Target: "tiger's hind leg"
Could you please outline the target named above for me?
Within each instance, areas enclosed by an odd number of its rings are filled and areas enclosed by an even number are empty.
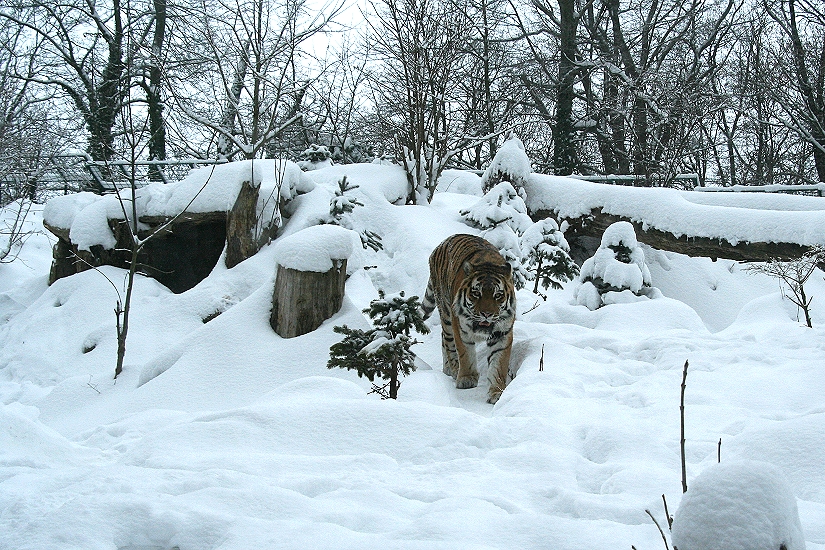
[[[495,333],[489,338],[487,342],[489,350],[488,363],[488,378],[489,382],[488,399],[488,403],[495,404],[499,399],[508,382],[510,358],[512,349],[513,337],[513,332],[511,328],[506,334]]]
[[[451,320],[447,315],[441,316],[442,334],[442,345],[443,367],[443,372],[456,380],[459,370],[459,361],[454,338]]]

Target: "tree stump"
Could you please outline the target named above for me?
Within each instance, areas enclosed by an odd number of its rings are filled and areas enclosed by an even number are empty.
[[[227,268],[231,268],[252,256],[258,251],[258,244],[255,233],[257,221],[257,205],[259,193],[259,188],[248,181],[244,181],[232,209],[227,213],[226,224],[226,250],[225,263]]]
[[[283,338],[289,338],[305,334],[314,330],[340,310],[344,298],[347,260],[334,260],[333,268],[326,272],[300,271],[278,265],[277,273],[273,296],[273,304],[270,321],[273,330]]]

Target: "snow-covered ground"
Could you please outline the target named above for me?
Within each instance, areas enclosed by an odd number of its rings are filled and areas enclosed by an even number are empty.
[[[205,281],[179,296],[150,279],[137,278],[124,373],[113,383],[116,347],[114,307],[124,272],[113,268],[89,271],[46,285],[51,252],[47,234],[30,237],[17,261],[0,267],[0,549],[163,549],[362,548],[447,549],[451,548],[652,550],[664,546],[647,508],[665,525],[661,494],[673,513],[680,503],[679,400],[683,364],[690,361],[686,395],[687,484],[716,463],[719,438],[723,463],[749,459],[771,463],[784,473],[795,496],[808,549],[825,549],[825,305],[825,280],[818,270],[805,288],[813,298],[813,329],[806,328],[773,279],[747,273],[733,261],[692,258],[643,247],[652,282],[665,297],[590,309],[573,303],[574,282],[542,299],[520,290],[513,360],[520,371],[495,406],[486,404],[486,387],[459,391],[442,371],[438,317],[428,320],[434,330],[414,350],[432,369],[421,368],[402,382],[397,403],[368,395],[369,383],[348,371],[326,369],[330,345],[341,339],[332,326],[369,327],[361,311],[380,290],[421,295],[426,287],[428,254],[442,240],[455,232],[472,232],[458,213],[478,201],[477,176],[452,171],[430,206],[395,206],[404,189],[404,175],[394,166],[334,166],[308,173],[318,186],[298,199],[284,235],[292,234],[324,217],[338,180],[346,173],[363,205],[352,213],[354,224],[382,235],[384,251],[355,251],[343,309],[319,329],[299,338],[282,340],[268,326],[277,244],[230,270],[219,264]],[[825,199],[795,197],[793,208],[746,212],[756,234],[785,214],[796,224],[799,211],[820,211]],[[699,213],[713,207],[714,198],[704,195],[693,200]],[[718,200],[772,200],[735,195]],[[745,211],[727,203],[739,221]],[[702,224],[690,217],[684,231]]]

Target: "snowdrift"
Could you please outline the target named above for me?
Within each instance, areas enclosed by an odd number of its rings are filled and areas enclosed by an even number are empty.
[[[784,476],[797,506],[807,549],[825,549],[825,412],[821,403],[825,387],[825,309],[813,300],[813,330],[803,326],[773,280],[744,272],[736,262],[691,258],[642,246],[652,283],[664,297],[591,310],[573,303],[576,282],[548,292],[547,300],[521,290],[512,362],[519,372],[495,406],[485,404],[486,387],[458,391],[442,372],[438,316],[429,320],[434,331],[414,347],[423,364],[401,383],[398,402],[380,401],[354,373],[326,369],[329,346],[339,339],[332,326],[369,327],[361,311],[380,290],[420,295],[426,286],[428,253],[449,234],[473,231],[458,214],[478,201],[477,178],[451,173],[454,192],[439,192],[430,206],[395,205],[404,194],[404,174],[396,167],[351,165],[310,171],[315,189],[297,198],[283,236],[313,225],[326,214],[338,180],[346,173],[364,206],[353,211],[354,223],[382,235],[383,250],[354,250],[344,305],[337,315],[309,334],[285,341],[268,324],[278,242],[229,270],[220,264],[197,287],[177,295],[150,278],[138,278],[124,373],[113,383],[116,341],[113,310],[124,272],[111,266],[74,275],[46,286],[50,251],[47,234],[33,235],[21,251],[22,263],[0,264],[0,548],[43,549],[461,548],[649,549],[662,547],[661,536],[644,512],[649,508],[663,524],[662,493],[674,511],[680,503],[679,396],[682,364],[689,358],[686,443],[689,484],[716,462],[717,441],[722,438],[722,464],[751,459],[769,463]],[[813,220],[819,213],[790,208],[750,210],[746,228],[729,227],[731,238],[774,237],[769,230]],[[561,180],[551,188],[569,211],[587,211],[598,198]],[[736,214],[733,197],[701,195],[692,203],[681,193],[666,200]],[[687,214],[671,221],[683,233],[704,231],[701,218]],[[817,272],[808,285],[810,296],[825,296],[823,273]],[[630,206],[634,202],[608,190],[599,200]],[[811,227],[798,240],[818,238]]]

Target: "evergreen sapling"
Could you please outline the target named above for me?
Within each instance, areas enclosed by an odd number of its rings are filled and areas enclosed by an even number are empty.
[[[535,223],[527,229],[521,239],[521,249],[527,268],[535,282],[533,292],[547,298],[539,292],[539,284],[545,289],[552,288],[557,290],[562,288],[561,283],[571,281],[579,274],[579,269],[569,254],[569,246],[555,220],[548,218]]]
[[[371,248],[376,251],[383,249],[383,245],[381,241],[381,236],[374,232],[367,229],[359,231],[355,229],[351,215],[356,206],[363,206],[365,205],[350,193],[359,187],[358,185],[353,185],[349,183],[345,175],[338,183],[338,188],[335,192],[335,196],[330,201],[329,216],[323,221],[328,224],[337,225],[358,232],[364,249]]]
[[[367,330],[353,329],[346,326],[334,326],[334,331],[345,336],[342,341],[331,346],[327,368],[342,368],[356,371],[359,377],[365,377],[372,382],[372,392],[378,394],[384,399],[389,398],[396,399],[401,377],[408,375],[415,370],[415,356],[410,349],[412,345],[419,343],[410,333],[414,330],[422,334],[428,333],[429,329],[424,323],[420,310],[420,303],[417,295],[406,299],[403,292],[387,297],[383,291],[379,291],[379,299],[371,301],[369,308],[363,310],[372,320],[374,328]],[[387,381],[382,385],[375,383],[376,378]]]
[[[494,245],[513,268],[513,280],[517,289],[524,288],[529,276],[523,265],[522,253],[518,237],[533,224],[527,213],[525,203],[515,190],[511,184],[505,181],[498,184],[489,191],[470,208],[460,212],[466,223],[476,228],[484,230],[479,235]]]

